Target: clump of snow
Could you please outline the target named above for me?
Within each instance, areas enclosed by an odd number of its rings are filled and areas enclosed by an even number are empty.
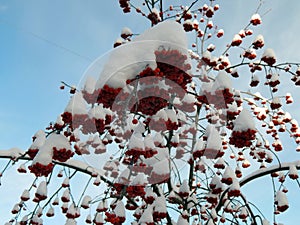
[[[252,25],[256,26],[257,25],[261,24],[262,22],[261,18],[259,14],[256,13],[252,15],[250,23],[251,21]]]
[[[46,181],[42,181],[39,185],[36,191],[36,195],[41,196],[47,196],[47,185]]]
[[[85,195],[87,196],[84,196],[83,201],[82,199],[81,207],[86,208],[88,208],[90,203],[92,199],[89,195]]]
[[[220,71],[217,76],[213,85],[212,90],[213,91],[227,89],[231,90],[232,86],[232,83],[230,78],[227,74],[226,72],[222,71]]]
[[[112,112],[110,109],[106,108],[103,107],[103,104],[100,104],[95,106],[89,110],[88,114],[90,118],[101,119],[105,120],[106,116],[108,115],[112,116],[113,113]]]
[[[219,133],[215,127],[213,125],[212,128],[208,136],[206,148],[209,149],[211,149],[220,150],[222,146],[222,141]]]
[[[165,108],[160,109],[154,116],[153,119],[157,121],[157,120],[161,119],[165,121],[169,120],[168,119],[168,116]]]
[[[52,146],[50,146],[50,143],[45,142],[45,144],[41,147],[36,155],[33,160],[32,165],[39,163],[46,166],[50,164],[52,162],[53,152]]]
[[[154,165],[154,167],[152,171],[152,172],[158,174],[158,175],[162,175],[169,174],[170,173],[169,166],[169,160],[167,159],[163,159],[165,160],[162,160]]]
[[[165,21],[147,30],[132,41],[115,49],[110,53],[109,58],[102,71],[96,85],[96,89],[100,89],[106,84],[114,88],[126,86],[126,80],[134,78],[138,74],[146,67],[148,66],[153,69],[156,68],[155,55],[155,51],[162,48],[167,49],[176,49],[185,54],[187,54],[187,50],[185,50],[187,46],[187,38],[182,26],[174,21]]]
[[[159,196],[161,197],[157,197],[154,203],[154,208],[155,212],[163,213],[167,212],[166,201],[165,197],[163,196]]]
[[[12,149],[4,150],[0,150],[0,156],[5,157],[14,158],[14,159],[19,157],[23,155],[24,153],[18,148],[10,148]]]
[[[58,134],[52,133],[45,142],[45,145],[50,147],[51,148],[56,147],[58,149],[63,149],[65,148],[66,150],[71,149],[71,146],[68,140],[64,135],[60,134]]]
[[[189,225],[188,221],[185,219],[180,215],[177,222],[177,225]]]
[[[289,206],[288,200],[286,194],[282,191],[277,191],[275,198],[275,202],[277,202],[277,209],[281,212],[285,211],[285,210],[290,207]]]
[[[117,217],[121,217],[125,218],[125,207],[123,202],[122,201],[118,201],[114,210],[115,213]]]
[[[184,180],[180,186],[179,191],[179,193],[189,193],[189,188],[188,181],[186,180]]]
[[[95,78],[91,76],[87,76],[83,90],[90,94],[92,94],[94,92],[96,83],[96,79]]]
[[[177,123],[178,122],[177,115],[174,109],[166,109],[166,113],[168,118],[171,122],[176,122]]]
[[[195,145],[194,146],[193,152],[200,151],[198,150],[203,150],[205,146],[205,144],[203,140],[203,138],[201,138],[197,140]]]
[[[152,217],[153,211],[153,207],[152,205],[148,205],[148,206],[144,211],[139,220],[139,224],[152,224],[153,222],[153,215]]]
[[[243,109],[234,122],[234,131],[247,131],[249,129],[255,130],[255,124],[253,119],[249,111],[245,109]]]
[[[139,133],[134,133],[131,137],[129,141],[129,144],[128,149],[137,149],[144,150],[145,148],[143,138],[141,134]]]
[[[124,27],[121,32],[121,36],[122,38],[126,38],[132,36],[133,34],[133,33],[130,28],[126,27]]]
[[[143,173],[139,173],[133,180],[130,185],[134,186],[137,185],[135,186],[141,185],[145,185],[147,182],[144,174]]]
[[[65,109],[65,113],[66,112],[72,113],[72,115],[78,114],[80,115],[84,114],[83,115],[87,114],[87,104],[81,92],[76,92],[72,97]]]

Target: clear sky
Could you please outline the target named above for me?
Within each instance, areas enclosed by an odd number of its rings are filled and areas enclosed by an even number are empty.
[[[118,1],[106,0],[19,0],[0,0],[0,116],[0,149],[7,149],[14,146],[24,149],[31,145],[31,136],[39,129],[45,128],[50,121],[54,121],[58,114],[62,112],[69,99],[68,93],[59,89],[60,81],[64,81],[70,84],[78,84],[85,71],[91,62],[111,49],[114,41],[119,35],[122,28],[127,25],[135,33],[140,33],[150,24],[139,16],[123,14],[118,6]],[[299,14],[300,2],[296,0],[287,1],[275,0],[266,0],[260,12],[265,12],[271,9],[263,18],[263,24],[254,32],[263,34],[268,46],[274,49],[279,60],[295,61],[300,62],[299,40],[300,30]],[[215,1],[221,6],[216,18],[225,31],[224,42],[229,42],[233,35],[246,25],[250,17],[256,9],[259,1],[225,0],[227,1]],[[296,205],[281,217],[285,225],[298,223],[297,210]],[[0,224],[7,220],[0,200]],[[299,111],[300,107],[297,103],[292,110],[293,116],[300,118]],[[254,199],[261,199],[265,192],[251,191]],[[296,95],[300,92],[290,85],[283,86]],[[298,190],[294,184],[295,190],[290,194],[300,201],[300,195],[295,194]],[[259,181],[255,185],[264,188],[265,181]],[[15,202],[11,202],[6,212],[10,210]],[[0,185],[0,199],[4,190]],[[269,199],[259,204],[267,204]]]

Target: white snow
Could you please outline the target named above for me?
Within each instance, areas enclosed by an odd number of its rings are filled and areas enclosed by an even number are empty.
[[[265,49],[265,50],[262,56],[263,57],[270,58],[274,58],[275,59],[276,58],[274,50],[270,48],[269,48]]]
[[[163,213],[167,212],[166,201],[165,197],[163,196],[159,196],[161,197],[157,197],[155,200],[154,205],[154,211],[157,212]]]
[[[173,122],[177,123],[178,122],[177,115],[174,109],[167,109],[165,110],[167,115],[168,119],[170,119],[171,122]]]
[[[281,101],[279,97],[275,97],[272,99],[272,103],[275,104],[280,104],[281,106]]]
[[[211,53],[210,52],[206,50],[202,55],[202,59],[203,58],[210,60],[211,58]]]
[[[71,149],[71,147],[70,143],[69,143],[67,138],[63,135],[62,134],[58,134],[52,133],[47,139],[45,143],[46,146],[52,147],[56,147],[57,149],[61,149],[65,148],[67,150]]]
[[[222,141],[219,133],[215,127],[213,125],[208,136],[206,147],[208,149],[220,150],[222,147]]]
[[[69,189],[66,189],[63,193],[62,197],[64,197],[66,199],[70,199],[70,193]]]
[[[156,148],[154,144],[154,141],[151,135],[149,133],[144,139],[144,144],[145,148],[154,149]]]
[[[47,185],[46,181],[42,181],[39,185],[36,191],[36,195],[37,194],[41,196],[47,196]]]
[[[277,191],[276,195],[276,199],[274,200],[278,201],[278,205],[279,207],[283,206],[288,205],[288,200],[286,194],[282,191]]]
[[[234,179],[235,178],[235,174],[231,167],[229,166],[227,166],[222,177],[225,179],[230,178]]]
[[[34,141],[29,148],[30,149],[38,149],[43,146],[46,140],[46,136],[45,133],[42,135],[40,135],[36,136],[35,140]]]
[[[177,222],[177,225],[189,225],[188,221],[185,219],[180,215]]]
[[[198,150],[203,150],[204,148],[204,143],[203,138],[201,138],[197,140],[193,150],[193,152],[200,151]]]
[[[142,135],[139,133],[134,133],[130,138],[129,142],[128,149],[138,149],[143,150],[145,149],[144,142]]]
[[[126,27],[124,27],[121,32],[121,37],[123,35],[128,36],[132,36],[133,33],[130,28]]]
[[[21,197],[23,199],[29,199],[30,198],[30,194],[29,190],[25,189],[22,194]]]
[[[234,42],[237,41],[241,41],[242,39],[239,34],[235,34],[232,41]]]
[[[83,201],[82,199],[81,207],[88,207],[92,199],[89,195],[85,195],[87,196],[84,196]]]
[[[153,207],[152,205],[148,205],[146,209],[144,211],[139,220],[139,224],[148,224],[153,223],[153,215],[152,217],[153,211]]]
[[[106,115],[112,115],[112,111],[108,109],[103,107],[103,104],[98,104],[100,105],[97,105],[90,109],[88,113],[90,118],[101,119],[105,120]]]
[[[259,14],[256,13],[252,15],[251,20],[251,21],[256,20],[262,21],[261,20],[261,18]]]
[[[61,115],[59,115],[59,117],[58,115],[55,123],[59,125],[63,125],[64,123],[64,122]]]
[[[137,185],[145,185],[147,182],[146,178],[144,173],[139,173],[133,180],[130,185],[134,186]]]
[[[238,180],[237,179],[233,179],[233,183],[231,185],[229,189],[229,191],[238,190],[240,190],[240,184]]]
[[[90,94],[92,94],[94,92],[96,83],[96,79],[95,78],[91,76],[87,76],[84,86],[83,90]]]
[[[102,214],[98,213],[97,214],[95,217],[95,222],[100,223],[104,223],[104,220]]]
[[[168,116],[165,108],[163,108],[159,110],[153,117],[154,120],[159,121],[157,120],[161,119],[165,121],[169,120],[168,119]]]
[[[296,165],[291,165],[289,169],[289,174],[291,175],[298,176],[298,171],[296,167]]]
[[[115,213],[117,217],[124,217],[124,219],[126,214],[125,211],[125,207],[123,202],[122,201],[118,201],[114,210]]]
[[[33,160],[32,165],[36,164],[34,163],[39,163],[46,166],[52,162],[53,151],[52,146],[49,146],[49,142],[45,142],[45,144],[41,147],[36,155]]]
[[[196,98],[195,95],[194,95],[187,93],[186,93],[183,98],[182,101],[183,102],[187,103],[188,104],[192,104],[196,102]]]
[[[0,156],[5,157],[7,157],[15,159],[23,155],[24,153],[18,148],[11,148],[7,150],[0,150]]]
[[[189,189],[188,180],[183,180],[183,181],[179,189],[179,193],[189,193]]]
[[[67,112],[71,113],[72,115],[79,114],[79,115],[83,114],[83,115],[87,114],[87,104],[81,92],[76,92],[72,97],[69,102],[64,111]]]
[[[270,222],[268,220],[264,219],[263,218],[262,225],[270,225]]]
[[[253,119],[250,113],[247,109],[243,109],[238,116],[234,122],[234,131],[247,131],[249,129],[255,130],[255,124]]]
[[[232,83],[230,78],[226,72],[224,71],[220,71],[217,76],[213,85],[212,90],[213,91],[227,89],[231,90],[232,86]]]
[[[169,161],[166,157],[166,159],[162,160],[155,164],[153,170],[151,171],[159,175],[163,175],[168,174],[170,173],[169,166]]]
[[[253,42],[255,43],[256,42],[260,42],[264,43],[264,39],[263,35],[258,35],[254,40]]]

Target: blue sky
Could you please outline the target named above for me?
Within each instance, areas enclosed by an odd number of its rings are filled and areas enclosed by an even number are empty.
[[[118,1],[104,0],[50,0],[0,0],[0,7],[0,107],[0,149],[7,149],[15,146],[25,149],[30,145],[32,135],[39,129],[43,129],[50,121],[54,121],[58,114],[62,112],[69,98],[68,92],[59,90],[60,81],[64,81],[70,84],[78,84],[85,71],[94,60],[111,49],[114,41],[118,37],[121,30],[124,26],[129,26],[136,34],[141,32],[150,24],[139,16],[123,14],[118,6]],[[287,1],[273,0],[267,0],[260,11],[265,12],[271,9],[263,18],[263,25],[254,31],[264,35],[268,46],[274,48],[279,60],[300,61],[299,43],[300,27],[298,10],[300,6],[300,2],[296,0]],[[224,42],[229,41],[235,33],[242,29],[255,10],[259,1],[226,0],[228,1],[217,1],[221,6],[216,18],[225,30]],[[297,216],[293,216],[296,211],[292,209],[280,218],[288,224],[296,223]],[[299,105],[295,104],[292,110],[294,116],[298,116]],[[256,195],[259,201],[265,192],[250,192]],[[289,86],[291,84],[283,86],[296,94],[298,90]],[[295,194],[298,190],[294,184],[293,195],[300,200],[300,196]],[[264,181],[259,181],[255,185],[264,185]],[[0,186],[0,197],[4,187]],[[4,223],[0,213],[0,224]],[[11,202],[8,211],[13,206]],[[223,20],[218,20],[221,16]]]

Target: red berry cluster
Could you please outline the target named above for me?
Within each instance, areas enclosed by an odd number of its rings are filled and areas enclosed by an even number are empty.
[[[125,218],[123,217],[118,217],[115,213],[105,212],[106,217],[105,219],[106,221],[111,223],[112,224],[116,225],[120,225],[124,223],[125,222]]]
[[[275,64],[276,60],[274,57],[270,56],[265,56],[261,58],[262,61],[266,63],[270,66],[273,66],[271,65]]]
[[[234,190],[229,190],[228,193],[228,197],[239,197],[241,193],[240,190],[232,189]]]
[[[102,89],[101,89],[95,92],[99,92],[95,95],[99,96],[97,97],[97,101],[99,104],[102,103],[104,107],[109,108],[111,108],[115,100],[116,96],[120,93],[121,89],[122,88],[113,88],[105,84]]]
[[[155,25],[159,23],[160,22],[160,18],[157,13],[153,12],[152,12],[148,14],[147,18],[151,21],[152,25]]]
[[[299,86],[300,84],[300,69],[298,69],[295,74],[291,79],[295,84],[295,85]]]
[[[156,51],[155,53],[156,57],[157,65],[160,70],[164,75],[165,78],[174,82],[181,86],[185,91],[187,89],[186,85],[192,81],[192,77],[188,74],[187,75],[187,71],[191,69],[191,65],[190,64],[186,64],[185,61],[187,60],[187,56],[182,54],[177,50],[163,50],[161,51]]]
[[[44,176],[48,176],[52,171],[54,166],[53,163],[49,163],[48,165],[44,165],[38,162],[37,162],[32,165],[28,167],[31,173],[34,173],[37,177]]]
[[[39,150],[37,149],[29,149],[27,152],[27,153],[32,160],[34,157],[35,157]]]
[[[65,113],[61,114],[62,120],[63,120],[65,124],[69,124],[73,129],[79,128],[83,123],[84,125],[84,123],[88,117],[86,114],[83,114],[79,115],[81,114],[72,115],[72,113],[68,112],[63,112]]]
[[[137,104],[132,107],[131,112],[136,112],[135,109],[138,109],[138,111],[146,115],[150,115],[151,116],[157,113],[160,109],[165,108],[168,104],[168,103],[167,99],[161,97],[151,96],[150,97],[146,97],[141,99]]]
[[[249,147],[252,145],[252,140],[254,140],[256,135],[256,130],[249,129],[246,131],[233,131],[229,140],[229,143],[233,145],[238,148]]]
[[[145,189],[146,188],[142,185],[129,185],[126,189],[127,195],[131,198],[133,198],[139,196],[144,196],[146,194]]]
[[[55,147],[53,147],[53,160],[58,160],[56,161],[64,162],[71,158],[74,154],[74,152],[72,152],[72,151],[68,149],[68,150],[64,148],[60,149],[58,149]]]
[[[254,49],[258,49],[263,47],[264,45],[264,41],[262,39],[259,39],[255,40],[252,44]]]
[[[165,218],[167,217],[167,213],[165,212],[163,212],[155,211],[155,207],[154,209],[153,216],[154,221],[156,222],[160,221]]]
[[[130,0],[119,0],[120,7],[122,8],[124,13],[129,13],[130,11]]]

